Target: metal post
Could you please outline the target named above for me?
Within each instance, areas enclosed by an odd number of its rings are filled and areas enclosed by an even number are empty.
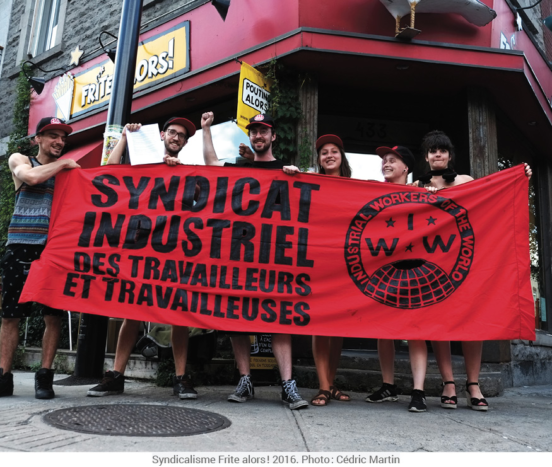
[[[142,8],[142,0],[124,0],[118,37],[119,37],[117,48],[111,97],[106,124],[106,128],[115,125],[122,127],[128,122],[130,117],[134,82],[136,66],[136,60],[139,36]]]
[[[112,90],[107,119],[106,128],[116,126],[122,127],[129,121],[131,108],[136,64],[136,60],[142,10],[142,0],[124,0],[122,9],[115,63]],[[74,375],[78,377],[101,377],[103,373],[108,322],[108,318],[103,316],[83,314],[81,319]]]

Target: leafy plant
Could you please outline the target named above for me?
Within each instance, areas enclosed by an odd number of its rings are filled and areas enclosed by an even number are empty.
[[[303,136],[301,142],[298,146],[297,129],[298,123],[304,118],[300,101],[300,88],[310,77],[300,74],[286,67],[275,59],[269,65],[266,75],[272,82],[269,99],[269,107],[276,124],[277,139],[274,144],[274,153],[276,157],[289,161],[297,159],[297,164],[302,168],[310,167],[311,147],[312,143]]]
[[[41,347],[45,326],[42,314],[40,310],[41,306],[33,303],[33,310],[31,315],[28,319],[22,319],[20,322],[19,329],[20,343],[23,344],[25,337],[25,331],[27,331],[25,346],[28,347]],[[61,325],[60,338],[58,348],[67,349],[69,348],[69,328],[67,316],[65,314],[61,319]],[[72,339],[73,343],[77,343],[78,331],[78,316],[76,313],[71,315],[72,323]]]
[[[0,172],[0,257],[4,255],[8,229],[14,207],[14,187],[8,163],[8,156],[18,152],[27,155],[37,155],[37,147],[32,144],[31,140],[27,137],[29,117],[29,109],[31,97],[31,88],[22,70],[17,80],[16,93],[16,100],[13,111],[13,130],[9,137],[8,148],[6,156],[1,159]],[[28,74],[32,74],[29,65],[24,65]]]
[[[173,357],[159,360],[156,375],[155,384],[160,387],[168,387],[172,386],[172,379],[175,374],[175,365]]]

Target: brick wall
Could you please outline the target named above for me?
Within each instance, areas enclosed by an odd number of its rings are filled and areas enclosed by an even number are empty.
[[[529,18],[533,26],[537,29],[537,33],[533,34],[528,31],[528,33],[532,35],[538,45],[547,57],[549,62],[552,62],[552,32],[545,27],[543,23],[544,18],[552,15],[552,0],[544,0],[535,7],[524,11]],[[533,5],[538,1],[536,0],[518,0],[517,2],[521,7],[525,7]]]
[[[98,35],[103,29],[117,36],[119,26],[122,0],[114,0],[98,2],[91,2],[87,0],[68,0],[61,46],[61,51],[53,56],[46,53],[46,58],[43,62],[40,55],[32,60],[46,70],[62,67],[69,64],[71,52],[78,44],[88,57],[83,56],[82,63],[103,53],[99,49]],[[0,79],[0,132],[0,139],[6,136],[12,131],[12,110],[15,98],[15,85],[18,69],[17,57],[21,38],[25,36],[25,30],[30,27],[24,20],[26,7],[30,4],[34,4],[34,0],[21,0],[13,2],[9,26],[8,40],[4,52],[4,62]],[[181,10],[195,2],[204,4],[206,0],[143,0],[142,25],[151,21],[169,12],[176,10],[173,16],[181,14]],[[45,75],[40,71],[39,75],[50,79],[57,75],[50,73]],[[109,36],[105,35],[101,38],[105,43],[109,42]],[[172,15],[164,16],[163,21],[170,19]]]
[[[543,26],[543,34],[544,50],[549,62],[552,62],[552,31],[548,30],[547,28]],[[541,13],[543,21],[547,17],[552,16],[552,0],[544,0],[541,5]]]

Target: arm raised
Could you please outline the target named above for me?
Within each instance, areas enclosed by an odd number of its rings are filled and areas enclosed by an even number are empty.
[[[117,165],[121,164],[121,161],[127,146],[127,140],[126,131],[138,131],[142,125],[138,123],[134,124],[126,124],[121,135],[120,139],[117,143],[110,155],[105,165]]]
[[[202,115],[201,124],[203,132],[203,151],[204,161],[206,165],[210,165],[223,166],[224,162],[220,161],[217,156],[214,147],[211,132],[211,126],[214,120],[214,116],[213,112],[206,112]]]

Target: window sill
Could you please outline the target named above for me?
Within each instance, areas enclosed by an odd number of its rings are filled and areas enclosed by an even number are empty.
[[[61,43],[52,48],[28,60],[34,64],[40,66],[45,62],[49,60],[62,54],[64,45],[62,41]],[[21,70],[21,66],[16,66],[9,70],[7,70],[5,76],[10,79],[14,78],[18,75]]]

